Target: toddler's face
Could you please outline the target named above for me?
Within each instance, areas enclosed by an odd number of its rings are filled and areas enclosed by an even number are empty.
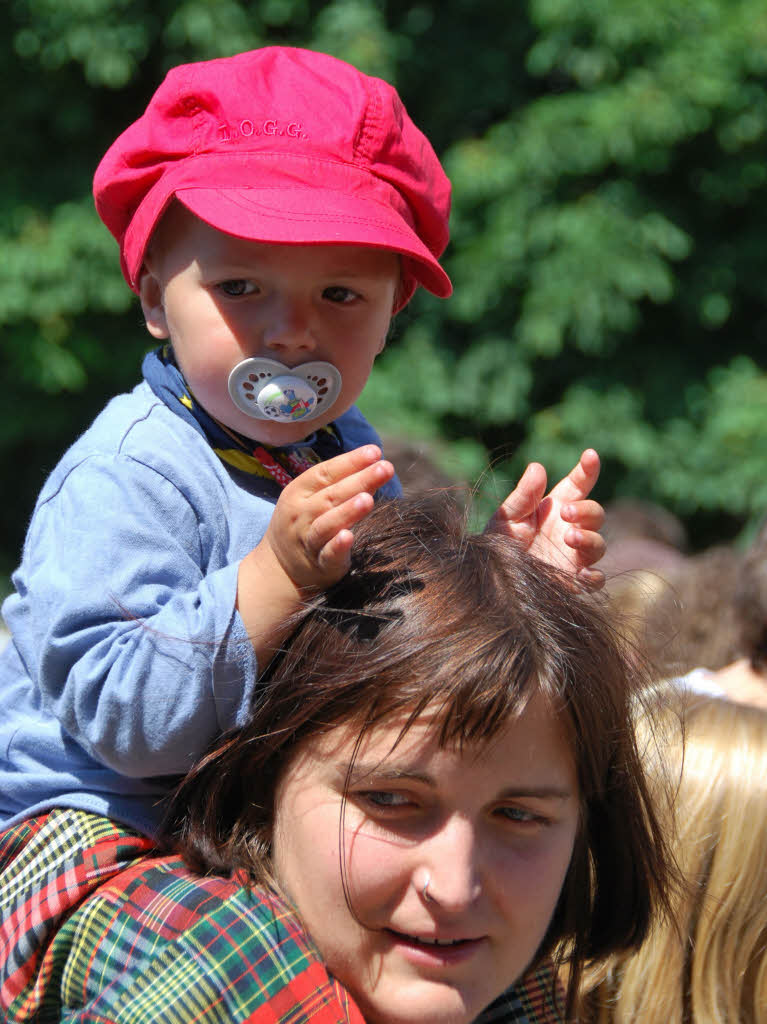
[[[170,338],[180,368],[197,401],[219,422],[259,442],[278,445],[298,441],[348,409],[357,399],[367,380],[376,356],[384,346],[400,277],[399,256],[386,250],[344,245],[272,245],[243,240],[215,230],[174,202],[154,236],[141,285],[141,299],[149,331],[156,339]],[[285,423],[251,418],[236,408],[228,392],[229,373],[241,360],[256,356],[269,357],[291,367],[318,359],[335,365],[344,381],[338,398],[321,416],[306,423]]]

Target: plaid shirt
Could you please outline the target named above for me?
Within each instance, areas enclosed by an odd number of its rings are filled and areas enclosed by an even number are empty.
[[[0,833],[0,1007],[8,1024],[66,1022],[70,1024],[278,1024],[364,1024],[361,1013],[347,992],[326,970],[295,915],[277,896],[259,889],[248,890],[232,879],[194,874],[177,856],[153,856],[151,841],[105,818],[78,811],[59,810]],[[543,969],[498,999],[481,1016],[482,1023],[557,1024],[562,1020],[551,1003],[551,974]]]

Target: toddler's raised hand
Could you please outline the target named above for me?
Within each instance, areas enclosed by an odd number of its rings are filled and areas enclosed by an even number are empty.
[[[599,503],[588,497],[598,478],[600,467],[599,457],[593,449],[586,449],[575,466],[544,498],[547,481],[546,470],[538,463],[529,464],[516,487],[505,500],[488,523],[487,530],[503,532],[514,538],[540,558],[554,565],[571,571],[582,584],[593,589],[603,586],[604,574],[593,566],[603,557],[606,545],[599,532],[604,522],[604,511]]]
[[[350,528],[371,510],[374,504],[373,493],[394,476],[394,466],[381,458],[381,451],[374,445],[368,445],[319,464],[301,474],[284,489],[278,501],[264,540],[270,545],[281,567],[295,585],[301,588],[321,588],[336,582],[348,570],[353,537]]]
[[[288,484],[281,493],[265,535],[257,546],[240,563],[237,588],[237,608],[254,646],[260,665],[272,655],[286,635],[286,623],[312,591],[329,586],[342,577],[349,567],[353,536],[350,528],[373,508],[375,491],[394,476],[394,466],[381,458],[381,450],[374,445],[366,445],[310,468]]]

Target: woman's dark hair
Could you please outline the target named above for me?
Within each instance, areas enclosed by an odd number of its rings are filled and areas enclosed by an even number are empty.
[[[425,709],[436,709],[442,744],[476,743],[495,737],[535,694],[542,694],[559,716],[578,771],[582,820],[561,898],[539,953],[566,956],[569,967],[568,1000],[571,1004],[585,960],[638,946],[647,933],[654,909],[667,906],[670,865],[666,845],[651,804],[632,728],[632,706],[645,681],[622,640],[610,626],[598,600],[577,590],[573,580],[530,556],[501,534],[469,534],[462,514],[445,497],[380,503],[356,529],[351,571],[302,613],[291,638],[260,680],[248,725],[223,739],[186,777],[171,800],[164,835],[196,870],[241,871],[255,883],[270,883],[270,851],[276,784],[302,742],[341,724],[353,724],[363,734],[381,722],[406,713],[403,734]]]

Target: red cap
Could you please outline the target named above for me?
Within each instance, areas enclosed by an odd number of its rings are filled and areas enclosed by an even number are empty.
[[[453,287],[438,261],[448,242],[450,184],[428,140],[412,122],[395,90],[383,80],[364,75],[351,65],[319,52],[276,46],[224,58],[172,68],[141,117],[116,139],[101,161],[94,178],[94,194],[99,214],[120,245],[122,270],[131,288],[137,290],[145,250],[154,229],[173,196],[204,222],[228,234],[265,243],[370,245],[403,254],[403,306],[419,283],[439,297],[448,297]]]

